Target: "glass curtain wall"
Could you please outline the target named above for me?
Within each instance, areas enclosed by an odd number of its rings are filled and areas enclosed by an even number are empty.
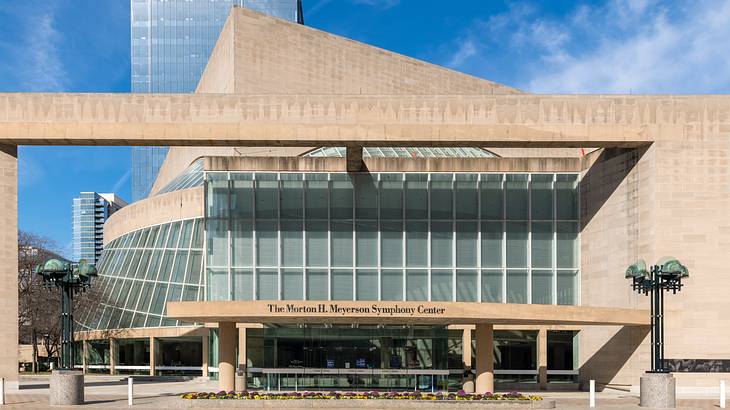
[[[157,225],[134,231],[113,240],[106,246],[98,266],[100,278],[94,285],[94,291],[100,294],[96,304],[78,315],[81,330],[169,326],[186,325],[186,323],[165,317],[166,301],[203,301],[203,244],[204,230],[202,217]]]
[[[207,172],[206,179],[207,300],[415,300],[514,303],[577,304],[579,267],[578,252],[579,240],[577,174],[387,173],[359,174],[335,173],[283,173]]]

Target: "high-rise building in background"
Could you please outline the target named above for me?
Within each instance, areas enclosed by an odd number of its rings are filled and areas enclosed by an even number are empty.
[[[73,256],[75,260],[85,259],[90,263],[96,263],[100,256],[103,248],[103,226],[108,217],[118,210],[127,205],[127,201],[112,193],[80,192],[79,197],[73,199],[72,213],[73,227]]]
[[[132,93],[188,93],[194,91],[232,5],[238,5],[269,15],[304,24],[300,0],[131,0],[131,33]],[[167,147],[132,147],[132,202],[144,198],[148,195],[167,153]]]

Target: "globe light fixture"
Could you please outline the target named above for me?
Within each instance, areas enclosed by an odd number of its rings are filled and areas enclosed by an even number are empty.
[[[67,370],[73,370],[73,295],[90,287],[93,279],[97,277],[97,271],[94,265],[83,259],[76,263],[72,263],[56,259],[50,259],[42,264],[36,266],[35,273],[41,275],[46,286],[51,289],[59,288],[62,296],[61,323],[61,358],[60,369]]]
[[[683,288],[682,279],[689,277],[689,270],[677,259],[673,257],[664,257],[648,269],[644,260],[639,260],[627,268],[625,277],[632,280],[632,289],[645,295],[651,295],[651,344],[652,358],[651,373],[669,373],[664,363],[664,291],[671,291],[674,295]]]

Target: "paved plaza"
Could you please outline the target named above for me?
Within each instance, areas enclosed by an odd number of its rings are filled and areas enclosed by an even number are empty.
[[[176,408],[177,397],[180,393],[192,391],[216,391],[217,381],[140,381],[136,382],[134,388],[135,396],[134,407],[159,409]],[[80,408],[97,408],[114,409],[129,408],[127,401],[127,379],[119,376],[86,376],[86,405]],[[21,389],[8,392],[6,396],[7,408],[38,409],[48,408],[48,377],[43,376],[21,377]],[[613,392],[602,392],[597,395],[597,409],[639,409],[637,396],[629,393]],[[581,392],[547,392],[539,394],[546,398],[556,400],[558,409],[575,410],[588,408],[588,394]],[[698,396],[678,399],[678,409],[710,409],[719,408],[718,401],[715,397],[703,397]]]

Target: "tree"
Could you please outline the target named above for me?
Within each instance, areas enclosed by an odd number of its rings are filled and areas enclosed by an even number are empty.
[[[32,344],[33,348],[33,372],[38,371],[38,346],[39,336],[46,351],[47,357],[51,357],[58,351],[60,339],[60,292],[44,286],[42,278],[34,272],[34,268],[48,259],[53,258],[64,259],[50,249],[55,246],[52,241],[45,237],[28,232],[20,231],[18,241],[18,288],[19,304],[18,309],[19,343]]]

